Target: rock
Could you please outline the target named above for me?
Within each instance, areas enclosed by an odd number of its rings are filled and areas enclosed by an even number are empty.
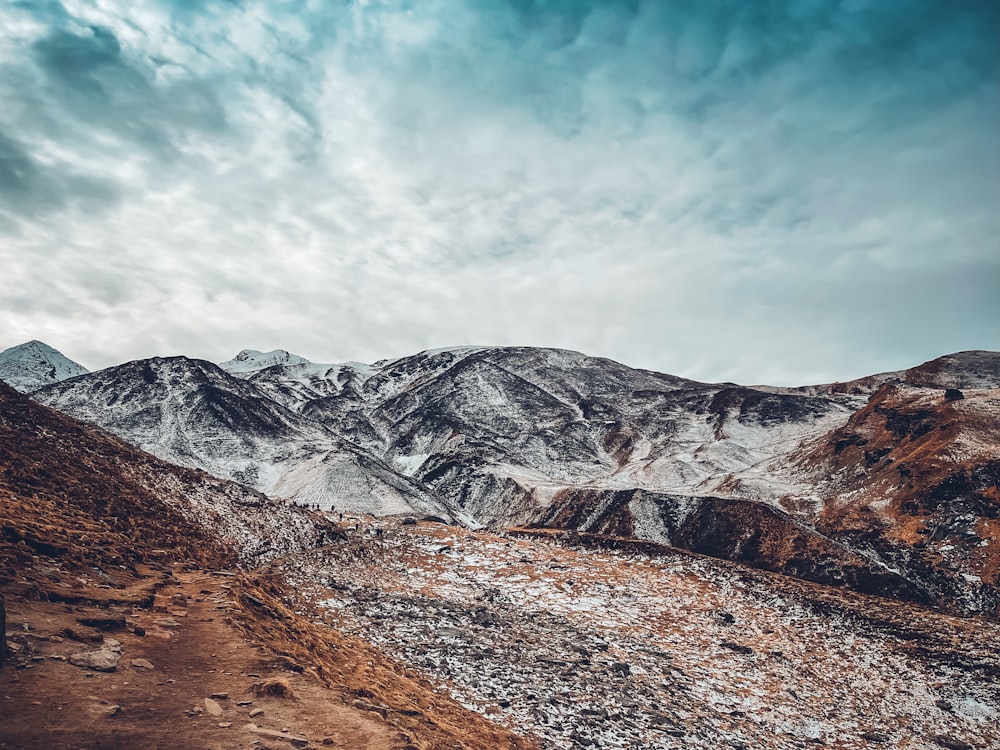
[[[615,662],[612,667],[612,671],[620,674],[623,676],[629,676],[631,672],[630,665],[624,662]]]
[[[949,736],[939,735],[933,739],[936,744],[949,750],[974,750],[973,745]]]
[[[722,641],[719,645],[735,652],[748,655],[754,653],[754,651],[751,647],[727,641]]]
[[[205,698],[204,701],[205,710],[212,716],[222,716],[223,710],[219,703],[211,698]]]
[[[210,694],[210,698],[217,700],[228,700],[228,693],[222,692],[219,692]]]
[[[142,626],[136,625],[133,630],[133,632],[136,636],[143,637],[146,635],[146,631]]]
[[[187,597],[182,593],[175,593],[171,598],[171,602],[174,606],[181,607],[187,607],[188,603]]]
[[[388,708],[383,706],[379,706],[368,703],[359,699],[355,699],[352,703],[353,707],[363,711],[378,713],[380,715],[384,718],[387,718],[388,714]]]
[[[953,712],[953,705],[948,701],[943,699],[935,700],[935,705],[940,709],[947,712]]]
[[[155,669],[154,665],[146,659],[139,658],[131,659],[131,665],[134,667],[150,670]]]
[[[260,716],[264,714],[264,709],[258,707],[251,710],[248,714],[250,718],[254,718]]]
[[[277,731],[258,727],[256,724],[251,723],[246,725],[246,729],[250,732],[257,735],[271,739],[282,740],[288,741],[294,746],[299,747],[303,747],[309,744],[309,740],[305,737],[291,734],[286,732]]]
[[[229,728],[233,726],[232,722],[221,722],[216,725],[220,728]]]
[[[121,707],[118,705],[111,705],[106,709],[105,714],[108,717],[112,717],[116,715],[121,711]]]
[[[77,622],[83,626],[92,628],[104,632],[119,632],[126,629],[126,621],[124,616],[119,617],[107,617],[77,618]]]
[[[95,651],[77,653],[70,656],[68,661],[73,665],[98,671],[107,672],[115,671],[122,655],[123,647],[116,639],[105,639],[103,647]]]
[[[861,734],[862,738],[870,742],[880,743],[880,744],[889,742],[889,737],[882,733],[874,731],[866,731]]]
[[[182,626],[177,620],[172,617],[162,617],[155,620],[154,621],[155,624],[165,628],[178,628]]]

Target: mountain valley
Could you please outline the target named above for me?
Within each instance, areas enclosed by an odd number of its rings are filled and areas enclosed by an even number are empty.
[[[1000,353],[964,351],[906,370],[840,383],[792,388],[700,383],[562,350],[474,347],[438,350],[372,364],[318,365],[285,351],[244,351],[220,365],[182,357],[154,358],[39,382],[38,347],[29,347],[22,375],[10,356],[3,370],[25,395],[0,384],[0,588],[5,596],[10,666],[1,675],[23,686],[7,695],[6,715],[21,717],[7,747],[32,747],[32,737],[49,737],[51,747],[80,747],[71,723],[78,720],[106,746],[173,746],[147,728],[153,716],[177,716],[189,746],[243,747],[253,740],[373,748],[627,748],[988,747],[996,745],[1000,547]],[[65,645],[67,628],[99,651],[128,654],[115,669],[90,678],[107,696],[95,704]],[[174,652],[187,644],[212,649],[222,660],[201,678]],[[253,696],[253,685],[267,679],[289,683],[299,702]],[[68,723],[32,704],[65,691]],[[135,659],[173,670],[149,680]],[[222,645],[231,641],[256,654],[251,660]],[[110,632],[79,625],[114,620]]]

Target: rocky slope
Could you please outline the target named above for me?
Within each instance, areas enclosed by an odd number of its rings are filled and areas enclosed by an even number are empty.
[[[914,605],[817,585],[663,547],[602,536],[583,538],[547,530],[497,535],[426,523],[406,527],[380,518],[335,549],[276,561],[302,607],[311,602],[325,622],[373,643],[415,666],[443,691],[499,723],[536,736],[545,748],[668,749],[766,748],[793,750],[827,746],[849,750],[995,747],[1000,740],[998,622],[950,617]]]
[[[22,392],[29,392],[46,385],[87,373],[87,369],[69,359],[53,348],[37,340],[33,340],[23,344],[8,348],[0,353],[0,380]]]
[[[922,584],[928,601],[952,600],[960,610],[996,613],[1000,610],[1000,414],[1000,388],[968,388],[968,384],[984,385],[983,379],[940,379],[939,371],[934,373],[936,386],[892,382],[884,384],[845,425],[800,451],[795,460],[804,469],[812,472],[818,489],[826,501],[812,522],[819,532],[841,540],[871,557],[877,556]]]

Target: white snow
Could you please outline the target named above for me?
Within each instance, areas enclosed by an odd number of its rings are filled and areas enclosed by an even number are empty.
[[[232,359],[218,364],[221,368],[234,375],[243,375],[277,365],[300,364],[310,364],[309,360],[282,349],[278,349],[266,352],[249,349],[243,349]]]
[[[87,373],[87,369],[66,357],[58,351],[40,341],[34,340],[7,349],[0,353],[0,379],[21,392],[29,392],[46,385]]]

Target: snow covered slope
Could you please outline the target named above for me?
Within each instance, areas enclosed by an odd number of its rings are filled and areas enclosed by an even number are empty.
[[[249,349],[243,349],[232,359],[218,364],[222,369],[237,376],[246,377],[259,370],[276,365],[299,364],[309,364],[308,360],[285,350],[279,349],[265,352]]]
[[[488,524],[526,523],[545,508],[553,493],[566,487],[642,488],[685,494],[714,494],[775,502],[788,493],[808,494],[808,488],[788,472],[767,471],[768,463],[846,421],[864,400],[854,395],[777,393],[726,384],[712,385],[630,368],[612,361],[561,350],[522,348],[476,348],[423,353],[388,363],[351,388],[295,406],[302,413],[381,456],[399,472],[420,480]],[[276,368],[258,373],[254,383],[277,377]]]
[[[0,379],[21,392],[29,392],[41,387],[86,373],[87,369],[69,359],[53,348],[37,340],[33,340],[7,349],[0,353]]]
[[[390,470],[379,459],[338,436],[321,424],[303,417],[278,404],[249,381],[231,376],[212,363],[180,357],[138,360],[91,374],[69,384],[56,384],[35,395],[38,401],[83,420],[99,425],[160,458],[236,481],[270,495],[352,512],[414,512],[451,517],[450,512],[419,484]]]

